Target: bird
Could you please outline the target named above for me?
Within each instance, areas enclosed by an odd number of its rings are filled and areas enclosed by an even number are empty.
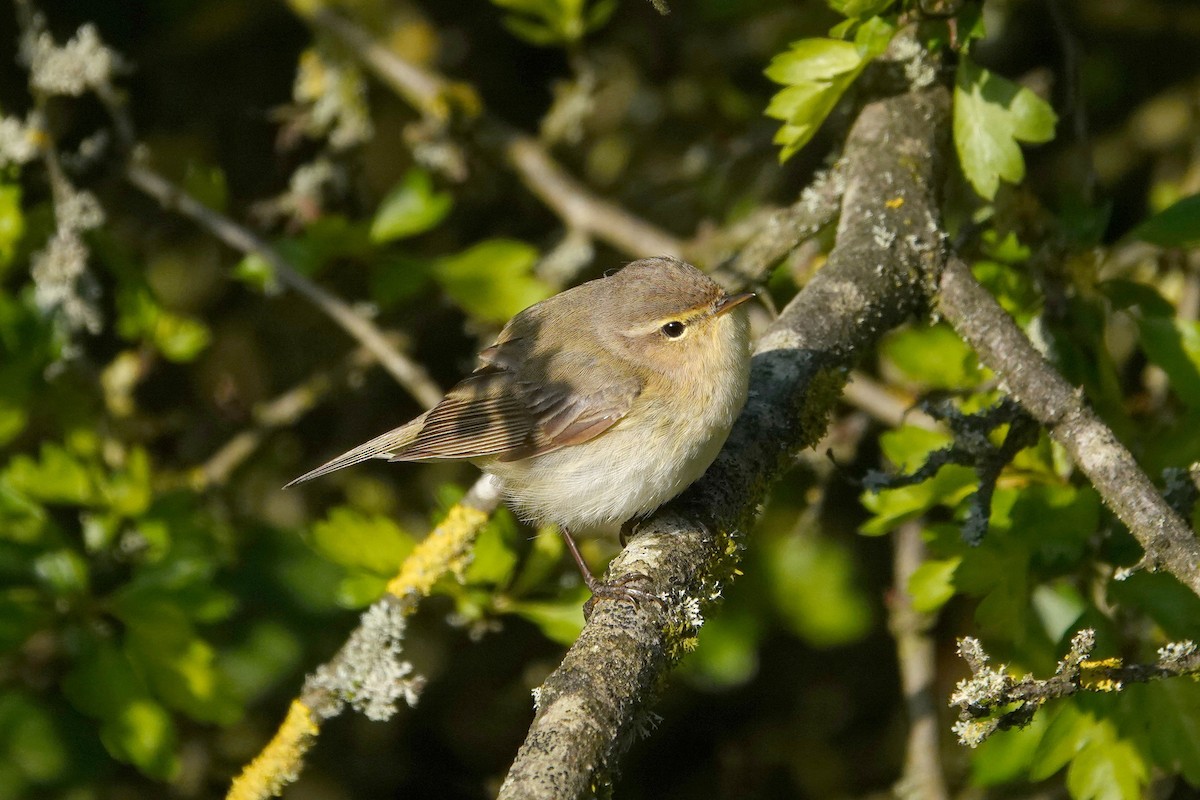
[[[507,504],[527,523],[557,525],[593,597],[645,599],[647,592],[597,581],[580,554],[573,536],[605,534],[643,517],[682,492],[705,472],[717,456],[745,402],[748,390],[750,353],[749,321],[744,305],[753,293],[729,294],[694,265],[664,256],[635,260],[614,273],[569,288],[516,314],[478,357],[477,367],[427,412],[336,457],[290,482],[289,487],[371,459],[414,462],[471,461],[495,479]]]

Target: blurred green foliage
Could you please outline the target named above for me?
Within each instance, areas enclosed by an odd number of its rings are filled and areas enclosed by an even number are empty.
[[[99,197],[108,220],[84,235],[104,323],[97,333],[66,329],[38,292],[38,259],[56,229],[55,195],[43,163],[0,166],[0,798],[216,797],[266,740],[308,672],[331,655],[410,550],[474,479],[468,467],[370,465],[283,493],[278,487],[316,462],[420,413],[320,312],[283,290],[268,260],[220,249],[208,234],[156,207],[121,181],[114,151],[84,147],[107,122],[89,99],[52,101],[48,120],[71,180]],[[847,410],[865,433],[836,471],[806,459],[776,485],[744,554],[742,572],[659,703],[661,730],[631,751],[616,790],[621,797],[846,797],[886,791],[902,770],[905,714],[887,622],[892,579],[889,534],[916,521],[929,553],[907,584],[917,610],[935,615],[939,699],[966,670],[953,656],[955,636],[972,634],[1014,669],[1048,674],[1079,627],[1096,627],[1100,654],[1147,660],[1168,639],[1200,639],[1200,599],[1163,574],[1112,575],[1141,556],[1135,543],[1045,435],[1001,473],[982,544],[969,547],[960,534],[977,473],[955,464],[917,485],[862,493],[857,481],[876,465],[911,473],[951,437],[910,424],[891,429]],[[278,3],[211,0],[189,4],[44,4],[60,42],[89,20],[134,66],[121,80],[149,159],[193,197],[260,232],[299,271],[357,305],[446,386],[471,367],[471,357],[515,311],[628,258],[593,242],[573,253],[557,219],[491,158],[471,151],[454,170],[458,130],[435,131]],[[1062,67],[1041,3],[995,3],[962,5],[955,20],[925,19],[923,41],[956,51],[954,134],[961,174],[953,178],[946,211],[979,278],[1134,451],[1151,475],[1200,460],[1200,330],[1196,323],[1197,113],[1176,91],[1197,81],[1195,21],[1186,4],[1136,0],[1125,17],[1098,4],[1065,4],[1084,48],[1077,98],[1026,89],[1027,73]],[[405,58],[475,86],[490,111],[532,133],[552,112],[565,132],[553,154],[615,202],[680,236],[742,221],[761,208],[790,204],[831,147],[863,77],[915,12],[912,1],[679,3],[664,20],[646,3],[521,0],[423,5],[350,0],[338,4]],[[482,797],[508,765],[531,715],[530,694],[582,627],[583,590],[553,531],[532,531],[501,510],[483,531],[464,573],[445,580],[413,623],[406,649],[430,684],[419,708],[385,725],[344,719],[322,737],[298,791],[310,797]],[[1187,797],[1200,782],[1200,683],[1173,681],[1049,704],[1026,729],[999,733],[964,759],[942,724],[949,783],[1017,797],[1046,780],[1077,798]],[[890,334],[863,364],[904,404],[929,395],[977,412],[1001,397],[992,377],[946,324],[915,324]],[[22,69],[0,70],[0,108],[22,119],[30,104]],[[1092,110],[1095,143],[1073,140],[1054,113],[1079,103]],[[775,302],[787,302],[805,276],[800,264],[782,264],[767,282]],[[593,540],[584,553],[597,566],[616,544]],[[16,40],[8,14],[0,36]]]

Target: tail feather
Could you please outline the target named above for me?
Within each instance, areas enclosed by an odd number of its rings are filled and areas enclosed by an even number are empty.
[[[383,434],[364,443],[289,482],[284,488],[289,488],[296,485],[350,466],[375,458],[394,460],[402,460],[404,450],[409,447],[417,437],[424,424],[425,414],[406,424]]]

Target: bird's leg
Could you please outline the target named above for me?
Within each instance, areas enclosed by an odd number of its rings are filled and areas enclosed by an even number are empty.
[[[662,604],[661,598],[651,592],[631,587],[627,584],[648,580],[648,576],[638,573],[624,576],[616,582],[606,583],[594,577],[582,556],[575,541],[565,526],[560,526],[559,530],[587,586],[593,595],[585,606],[585,616],[589,616],[594,602],[599,599],[611,599],[624,600],[635,604],[647,601]]]
[[[622,548],[626,546],[628,539],[635,535],[644,518],[636,516],[625,521],[621,526],[619,532],[619,542]]]

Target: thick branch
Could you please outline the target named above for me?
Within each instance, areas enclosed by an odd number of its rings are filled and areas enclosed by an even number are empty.
[[[717,597],[736,564],[741,539],[770,483],[793,459],[796,451],[818,440],[853,360],[885,331],[921,307],[922,279],[942,256],[935,190],[939,185],[949,97],[943,88],[932,88],[868,103],[852,129],[846,153],[846,188],[837,243],[826,266],[793,301],[759,343],[753,360],[750,398],[719,460],[689,492],[647,523],[609,567],[609,580],[641,572],[666,600],[665,612],[648,603],[634,609],[623,603],[600,603],[575,645],[541,689],[536,718],[500,792],[500,798],[568,798],[580,796],[608,778],[663,677],[694,638],[702,611]]]
[[[1067,452],[1146,551],[1142,562],[1152,569],[1164,568],[1200,596],[1200,542],[1182,518],[1172,510],[1126,448],[1086,404],[1081,396],[1041,356],[1007,313],[976,280],[963,260],[951,257],[942,274],[938,299],[940,311],[957,332],[975,348],[983,362],[1002,379],[1007,389]]]

